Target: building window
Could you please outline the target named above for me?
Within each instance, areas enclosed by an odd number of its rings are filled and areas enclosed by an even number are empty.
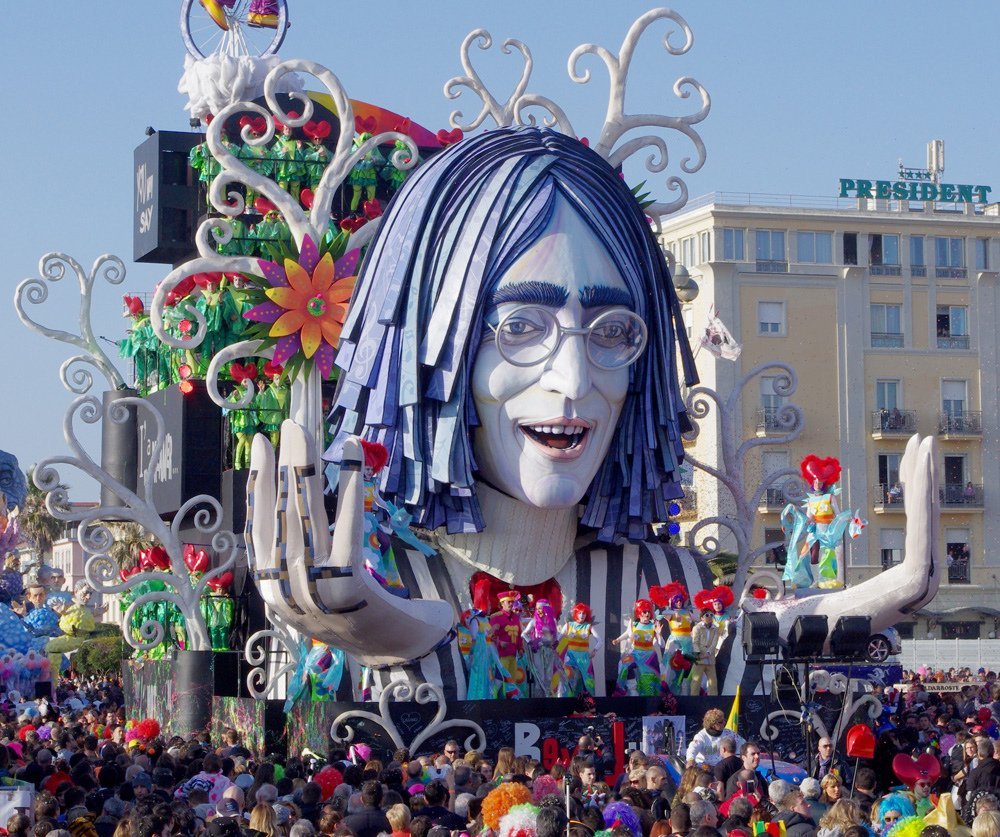
[[[924,251],[924,236],[910,235],[910,262],[912,266],[925,266]]]
[[[894,626],[901,639],[912,640],[915,634],[915,630],[916,622],[900,622]]]
[[[957,237],[934,237],[936,275],[940,277],[965,278],[964,239]]]
[[[870,305],[871,327],[871,344],[873,348],[901,348],[903,344],[903,335],[901,325],[901,306],[897,304],[875,303]]]
[[[901,453],[884,453],[877,456],[879,486],[878,492],[883,502],[894,502],[896,498],[901,496],[898,490],[900,488],[899,469],[901,458]]]
[[[979,639],[980,635],[981,623],[972,621],[955,621],[940,623],[942,639]]]
[[[778,528],[764,528],[764,544],[776,544],[765,552],[765,559],[766,563],[780,566],[784,566],[786,559],[785,537],[782,529]]]
[[[699,234],[699,263],[707,263],[711,261],[711,235],[709,231],[705,231]]]
[[[969,541],[969,530],[965,528],[946,528],[945,532],[946,550],[949,583],[970,583],[971,576],[970,572],[971,556]]]
[[[943,380],[942,385],[942,410],[946,415],[955,417],[962,416],[966,411],[966,404],[967,382],[963,380]]]
[[[695,238],[693,236],[681,239],[681,263],[686,266],[693,266],[695,263]]]
[[[899,235],[872,234],[870,238],[869,251],[869,260],[871,265],[899,266],[899,256]]]
[[[788,477],[778,477],[771,483],[770,478],[774,475],[789,468],[789,453],[785,451],[764,451],[761,460],[764,482],[768,484],[764,497],[765,505],[770,509],[775,509],[779,510],[785,506],[784,489]]]
[[[946,306],[938,305],[936,314],[937,344],[938,348],[951,349],[969,349],[970,345],[968,325],[968,308],[964,306]]]
[[[767,432],[782,429],[777,416],[784,403],[784,397],[776,393],[776,387],[781,383],[787,383],[787,380],[777,376],[760,376],[760,398],[761,408],[758,423],[758,429]]]
[[[880,551],[882,570],[888,569],[902,562],[904,549],[904,529],[887,528],[879,531],[880,541]]]
[[[876,405],[879,410],[889,411],[901,407],[900,388],[900,382],[898,379],[876,380]]]
[[[857,265],[857,233],[853,232],[845,232],[843,239],[843,263],[846,265]]]
[[[983,238],[977,238],[975,241],[975,262],[977,270],[988,270],[988,251],[989,239]]]
[[[798,232],[796,236],[797,244],[797,256],[799,263],[832,264],[832,234],[824,232]]]
[[[730,228],[723,228],[723,247],[724,251],[723,258],[726,261],[744,261],[745,256],[744,233],[744,229]]]
[[[755,230],[755,255],[758,270],[768,272],[787,272],[787,266],[785,248],[785,233],[781,230]]]
[[[758,333],[762,335],[779,336],[785,334],[785,307],[783,302],[758,301],[757,305],[758,315]]]

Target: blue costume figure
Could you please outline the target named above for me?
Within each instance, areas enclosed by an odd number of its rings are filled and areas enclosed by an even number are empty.
[[[841,491],[837,484],[841,471],[840,462],[832,456],[822,460],[810,453],[800,464],[801,477],[812,487],[801,509],[789,503],[782,512],[781,519],[786,539],[786,564],[782,579],[791,587],[807,587],[836,588],[844,585],[838,576],[838,548],[845,533],[854,539],[868,523],[849,510],[840,512],[836,497]]]
[[[615,694],[622,696],[628,695],[651,696],[659,694],[661,686],[661,647],[654,619],[655,611],[653,603],[646,599],[640,599],[634,604],[633,619],[627,622],[626,630],[618,637],[611,640],[611,645],[622,648]]]
[[[517,688],[511,680],[499,657],[496,646],[492,640],[492,632],[489,617],[485,612],[476,608],[463,612],[457,631],[459,647],[466,665],[468,674],[467,698],[473,700],[496,698],[502,686],[506,697],[516,696]]]
[[[559,688],[559,696],[579,696],[585,693],[595,695],[595,685],[593,659],[602,644],[601,639],[594,629],[594,622],[592,612],[589,606],[583,603],[578,603],[573,607],[571,619],[560,629],[560,641],[556,652],[563,660],[563,673],[562,682]]]

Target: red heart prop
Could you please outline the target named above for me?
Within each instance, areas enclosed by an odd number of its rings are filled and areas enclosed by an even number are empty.
[[[137,564],[130,569],[121,569],[119,573],[122,582],[126,582],[130,577],[140,571],[140,568]]]
[[[802,460],[800,467],[801,474],[811,488],[815,480],[819,480],[823,486],[832,486],[839,480],[841,469],[839,461],[836,457],[829,457],[822,459],[811,453]]]
[[[894,758],[892,764],[893,771],[898,778],[911,789],[917,781],[927,781],[933,785],[941,775],[941,764],[936,757],[928,753],[924,753],[915,760],[910,756],[904,753],[899,753]]]
[[[184,547],[184,562],[190,572],[195,573],[202,573],[206,572],[209,566],[209,557],[207,553],[204,549],[195,550],[194,546],[187,543]]]
[[[237,362],[233,362],[230,367],[230,373],[232,378],[237,384],[241,384],[247,380],[256,380],[258,372],[256,364],[251,362],[244,366]]]
[[[456,128],[451,131],[449,131],[442,129],[437,132],[436,137],[439,142],[442,146],[447,146],[458,142],[463,139],[464,135],[461,129]]]
[[[257,197],[254,202],[253,206],[256,211],[261,214],[265,214],[275,208],[274,204],[264,197]]]
[[[394,129],[396,132],[408,135],[411,129],[412,125],[411,120],[407,117],[395,126]]]
[[[876,739],[871,729],[863,724],[856,724],[849,729],[846,739],[846,751],[849,758],[859,758],[870,759],[874,757]]]
[[[215,591],[221,591],[229,588],[233,582],[234,578],[232,571],[227,571],[218,576],[214,577],[208,581],[208,586]]]
[[[364,133],[375,134],[377,127],[377,120],[373,117],[363,117],[355,116],[355,125],[356,133],[360,134]]]
[[[357,231],[368,222],[365,218],[358,216],[352,216],[342,219],[339,224],[339,225],[342,230],[352,233]]]
[[[151,568],[158,570],[168,570],[170,567],[170,559],[168,554],[164,547],[160,546],[154,546],[148,550],[148,560]]]
[[[556,581],[551,579],[534,585],[519,585],[513,586],[482,571],[477,571],[471,579],[470,588],[474,606],[486,613],[492,613],[499,608],[499,594],[512,589],[520,591],[522,601],[527,608],[529,595],[533,602],[541,598],[548,599],[558,620],[563,605],[561,589]]]
[[[132,316],[141,316],[144,312],[144,306],[142,300],[136,296],[125,295],[123,298],[129,315]]]
[[[264,374],[269,377],[274,378],[279,377],[283,372],[283,367],[279,364],[275,364],[269,360],[265,362],[264,370]]]
[[[307,209],[311,209],[314,201],[314,194],[312,190],[308,188],[302,188],[300,194],[300,203]]]
[[[380,216],[384,213],[380,202],[378,199],[364,200],[363,207],[363,211],[366,218],[370,220]]]

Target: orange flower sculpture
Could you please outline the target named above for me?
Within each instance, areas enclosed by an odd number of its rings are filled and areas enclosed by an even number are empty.
[[[355,272],[359,251],[354,250],[335,261],[332,253],[328,252],[321,257],[314,241],[307,236],[303,242],[298,260],[286,258],[283,265],[267,260],[258,260],[262,276],[269,285],[262,289],[266,299],[244,313],[244,318],[261,324],[253,335],[274,346],[273,363],[282,365],[289,364],[294,372],[303,360],[312,360],[324,379],[330,377],[335,353],[356,280]]]

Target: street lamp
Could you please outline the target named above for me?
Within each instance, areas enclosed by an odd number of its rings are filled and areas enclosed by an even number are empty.
[[[691,276],[688,270],[683,264],[677,263],[672,278],[674,288],[680,301],[685,304],[693,302],[697,298],[700,289],[697,283]]]

